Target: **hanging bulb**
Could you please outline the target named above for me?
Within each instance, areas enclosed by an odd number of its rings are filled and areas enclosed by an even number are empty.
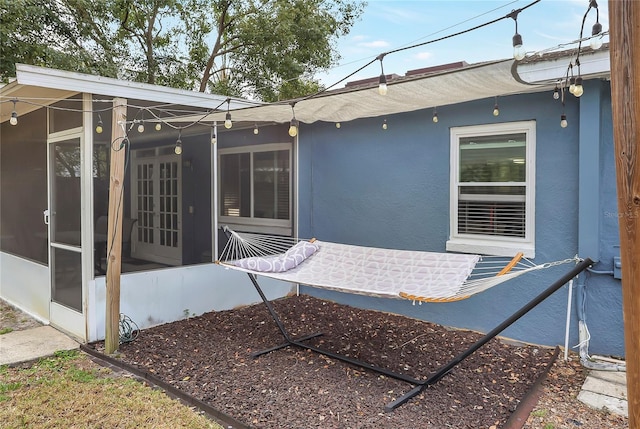
[[[438,118],[438,114],[436,109],[434,108],[432,119],[433,123],[437,123],[439,119]]]
[[[562,128],[566,128],[568,124],[567,119],[565,114],[562,114],[561,117],[560,125]]]
[[[11,114],[10,123],[13,126],[17,125],[18,121],[18,115],[16,109],[16,100],[12,100],[13,102],[13,110]]]
[[[494,108],[492,114],[493,112],[493,116],[499,116],[500,113],[498,103],[497,98],[496,96],[495,101]]]
[[[575,80],[575,85],[573,93],[574,96],[579,97],[583,95],[584,91],[584,89],[582,83],[582,79],[581,77],[577,77]]]
[[[522,37],[520,34],[516,33],[513,37],[513,45],[514,49],[513,54],[515,60],[519,61],[525,58],[526,52],[524,48],[523,47]]]
[[[143,133],[145,129],[144,123],[141,121],[138,126],[137,129],[137,130],[139,133]]]
[[[258,135],[259,134],[259,130],[257,124],[255,124],[254,127],[253,133],[254,135]]]
[[[174,150],[175,154],[179,155],[182,154],[182,143],[181,139],[178,139],[176,142],[176,144]]]
[[[288,129],[288,134],[292,137],[293,137],[297,136],[298,132],[298,128],[299,122],[294,118],[291,120],[289,130]]]
[[[388,126],[386,119],[383,121],[382,128],[383,130],[387,130]]]
[[[335,125],[336,128],[339,129],[341,128],[341,124],[340,122],[336,122]]]
[[[232,127],[231,115],[228,111],[225,118],[224,127],[227,129],[233,128]]]
[[[386,76],[383,74],[381,74],[379,80],[379,84],[378,91],[380,95],[386,95],[388,90]]]
[[[99,115],[99,119],[96,126],[95,131],[97,134],[101,134],[103,131],[103,123],[101,118]]]
[[[160,122],[159,122],[155,124],[155,129],[156,131],[160,131],[162,128],[162,126]]]
[[[590,41],[590,45],[591,49],[595,50],[599,49],[602,45],[603,44],[602,40],[602,36],[597,36],[600,35],[602,31],[602,26],[597,20],[596,22],[592,28],[592,36],[593,36]]]
[[[558,86],[556,85],[554,90],[553,93],[553,99],[558,100],[560,97],[560,92]]]
[[[569,91],[572,95],[574,93],[575,89],[575,81],[576,81],[574,77],[571,77],[569,83],[570,81]]]

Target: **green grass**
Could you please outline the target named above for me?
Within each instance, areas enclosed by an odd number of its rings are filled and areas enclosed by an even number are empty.
[[[50,358],[40,360],[29,368],[12,368],[0,366],[0,424],[4,429],[34,427],[45,429],[67,427],[136,428],[140,427],[167,428],[222,428],[197,412],[168,397],[164,392],[150,388],[130,377],[125,377],[98,365],[84,354],[75,350],[68,352],[60,352]]]
[[[6,334],[12,332],[13,330],[12,328],[6,327],[8,328],[4,328],[0,329],[0,335]]]

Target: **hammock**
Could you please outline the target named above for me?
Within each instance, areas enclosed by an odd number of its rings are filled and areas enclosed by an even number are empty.
[[[536,265],[519,253],[505,265],[504,258],[484,257],[477,255],[388,249],[358,246],[313,240],[307,241],[287,237],[235,232],[225,227],[229,239],[217,263],[229,268],[276,279],[321,288],[347,291],[351,293],[396,298],[403,298],[419,302],[447,302],[461,300],[530,271],[537,270],[562,263],[576,261],[575,258],[553,263]]]

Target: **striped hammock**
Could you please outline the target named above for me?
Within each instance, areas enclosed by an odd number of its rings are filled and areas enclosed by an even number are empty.
[[[506,262],[504,258],[464,254],[400,250],[358,246],[313,240],[307,241],[287,237],[235,232],[225,227],[229,239],[217,263],[229,268],[293,283],[366,295],[407,299],[420,302],[446,302],[462,300],[527,272],[578,260],[574,258],[558,262],[536,265],[519,253],[511,260]]]

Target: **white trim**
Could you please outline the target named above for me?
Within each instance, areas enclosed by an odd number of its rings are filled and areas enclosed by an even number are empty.
[[[557,82],[565,79],[567,71],[567,57],[563,56],[553,60],[545,61],[538,61],[519,63],[516,68],[516,73],[521,80],[528,83],[538,83]],[[596,51],[588,51],[580,55],[580,73],[583,78],[587,79],[599,77],[610,77],[610,54],[608,49],[603,49]]]
[[[531,258],[535,257],[535,167],[536,121],[521,121],[516,122],[459,127],[452,127],[450,133],[450,226],[449,239],[446,243],[446,250],[450,251],[505,256],[511,256],[520,251],[524,252],[525,256]],[[458,189],[461,184],[459,180],[459,157],[458,153],[459,143],[462,138],[506,134],[514,133],[526,133],[526,157],[527,161],[525,182],[517,185],[526,186],[525,203],[526,217],[524,238],[468,234],[461,234],[457,232],[458,220]],[[479,184],[474,182],[467,185],[473,186]],[[505,182],[506,187],[511,182]]]
[[[107,95],[111,97],[121,97],[131,99],[171,103],[212,109],[218,107],[223,103],[226,111],[226,105],[225,101],[228,97],[178,89],[142,83],[125,81],[117,79],[34,66],[22,64],[16,64],[16,75],[18,83],[22,85],[29,85],[54,89]],[[262,103],[237,99],[232,99],[228,108],[233,109],[256,106]]]

